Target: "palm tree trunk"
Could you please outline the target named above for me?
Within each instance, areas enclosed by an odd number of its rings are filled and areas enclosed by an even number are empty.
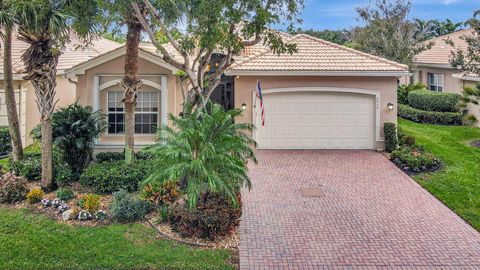
[[[53,173],[53,155],[52,142],[53,144],[52,137],[52,123],[51,118],[42,120],[42,125],[41,129],[42,133],[41,149],[42,155],[42,187],[46,190],[51,190],[54,188]]]
[[[128,164],[134,162],[134,151],[135,115],[134,117],[136,102],[136,92],[141,86],[141,82],[138,78],[138,52],[142,28],[140,23],[133,21],[128,23],[128,28],[126,45],[125,68],[125,74],[122,82],[122,86],[124,89],[125,121],[125,162]]]
[[[12,50],[11,52],[12,40],[12,27],[5,27],[4,52],[4,70],[5,92],[5,101],[7,110],[7,114],[9,127],[9,131],[12,143],[12,149],[13,159],[16,161],[23,159],[23,149],[22,144],[18,117],[17,112],[17,108],[13,83]]]
[[[53,175],[53,157],[52,134],[52,126],[51,117],[54,111],[56,103],[55,99],[56,93],[56,76],[58,61],[60,54],[53,51],[48,41],[43,43],[32,45],[28,48],[22,57],[27,65],[28,75],[23,78],[30,80],[35,90],[36,100],[37,106],[41,116],[42,132],[42,141],[41,145],[42,159],[42,176],[41,185],[44,190],[52,190],[55,186]]]

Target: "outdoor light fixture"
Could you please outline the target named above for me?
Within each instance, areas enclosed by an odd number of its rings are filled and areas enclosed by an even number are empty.
[[[242,110],[245,111],[246,109],[246,105],[247,104],[243,103],[242,103],[241,107],[242,105]]]
[[[390,103],[388,103],[387,106],[388,111],[392,111],[394,108],[394,104]]]

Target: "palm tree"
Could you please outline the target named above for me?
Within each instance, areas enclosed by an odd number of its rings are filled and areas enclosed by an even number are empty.
[[[29,45],[21,57],[25,65],[26,80],[30,80],[34,88],[37,105],[41,115],[42,137],[41,149],[42,155],[42,187],[48,191],[54,187],[52,161],[52,121],[51,117],[56,105],[56,100],[55,102],[57,66],[59,58],[66,43],[70,42],[70,36],[74,34],[86,42],[95,30],[96,22],[93,18],[97,15],[97,5],[95,0],[9,0],[16,9],[16,22],[18,26],[18,35],[20,39]]]
[[[141,81],[138,77],[138,56],[139,46],[143,29],[141,24],[135,15],[135,12],[132,7],[132,2],[136,2],[142,13],[146,15],[146,8],[145,3],[141,0],[100,0],[99,2],[105,12],[109,16],[104,16],[103,23],[107,31],[114,29],[114,32],[119,32],[122,26],[127,26],[126,45],[126,51],[124,67],[124,77],[121,84],[124,90],[124,96],[123,100],[125,108],[125,159],[126,163],[132,163],[135,157],[134,150],[135,117],[134,117],[136,102],[136,92],[140,89],[142,85]]]
[[[23,159],[23,148],[21,138],[19,123],[16,104],[15,95],[13,84],[12,48],[12,35],[14,24],[14,9],[11,3],[2,1],[0,4],[0,35],[3,40],[4,58],[4,68],[5,100],[7,111],[7,115],[9,127],[9,132],[12,143],[12,151],[13,159],[16,161]]]
[[[252,130],[252,124],[234,123],[235,119],[242,114],[241,110],[235,109],[227,112],[219,105],[209,101],[205,107],[193,110],[191,105],[187,105],[183,117],[169,116],[173,127],[164,126],[159,130],[160,143],[151,150],[155,157],[154,173],[146,180],[144,184],[170,180],[180,182],[180,186],[186,189],[189,206],[193,208],[196,204],[200,194],[208,191],[220,193],[228,196],[233,203],[237,203],[237,192],[243,186],[251,187],[251,183],[247,171],[247,161],[251,159],[256,162],[255,156],[252,147],[257,144],[244,132]]]

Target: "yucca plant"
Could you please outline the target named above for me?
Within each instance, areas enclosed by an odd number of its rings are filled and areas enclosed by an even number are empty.
[[[206,107],[194,109],[190,107],[185,109],[184,117],[169,116],[173,127],[164,126],[159,131],[159,143],[150,150],[155,154],[155,163],[154,172],[146,179],[144,184],[160,181],[179,181],[181,187],[187,194],[189,208],[195,207],[200,194],[207,191],[219,193],[228,197],[234,204],[238,206],[237,194],[240,188],[245,186],[251,189],[251,183],[248,173],[247,163],[249,159],[257,162],[252,148],[257,144],[246,132],[252,130],[253,125],[245,123],[235,123],[235,119],[243,113],[236,109],[225,112],[221,106],[208,101]]]
[[[106,130],[107,125],[106,120],[106,116],[99,111],[93,112],[91,106],[83,106],[76,102],[57,111],[52,116],[53,138],[54,143],[60,150],[64,161],[71,167],[72,171],[78,175],[82,173],[92,159],[94,145],[94,141]],[[41,139],[41,127],[37,126],[32,132],[33,139]]]
[[[467,110],[468,108],[468,104],[479,105],[480,103],[480,84],[477,84],[473,86],[467,86],[463,88],[463,95],[458,105],[460,109]],[[465,122],[469,124],[472,124],[479,120],[472,114],[473,115],[467,115],[465,118]]]

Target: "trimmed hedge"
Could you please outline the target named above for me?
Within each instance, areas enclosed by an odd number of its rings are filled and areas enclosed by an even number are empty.
[[[461,113],[447,112],[438,112],[421,110],[413,108],[407,105],[402,104],[398,104],[398,116],[419,123],[424,123],[442,125],[462,125],[463,121],[463,117]]]
[[[80,183],[82,186],[92,188],[95,193],[105,194],[112,193],[117,191],[124,190],[131,192],[137,191],[139,186],[139,182],[145,179],[149,175],[151,168],[151,163],[144,161],[138,161],[133,164],[126,164],[122,161],[118,161],[114,162],[104,162],[95,164],[88,167],[80,177]]]
[[[8,127],[4,126],[0,126],[0,156],[6,155],[10,153],[12,149],[11,148],[11,141]]]
[[[449,93],[440,93],[427,90],[418,90],[416,91],[412,91],[408,93],[408,103],[411,107],[422,110],[440,112],[458,112],[457,104],[460,100],[461,96],[457,94]]]
[[[385,150],[390,153],[398,148],[398,144],[397,131],[396,125],[393,123],[388,122],[384,124],[385,147]]]

